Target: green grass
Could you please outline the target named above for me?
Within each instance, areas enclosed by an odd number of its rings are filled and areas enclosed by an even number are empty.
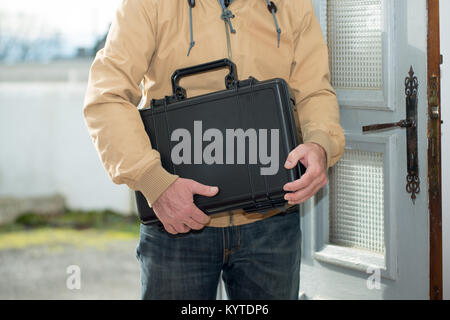
[[[136,240],[139,236],[139,219],[135,216],[122,216],[110,210],[96,211],[83,211],[67,210],[64,214],[48,216],[44,216],[31,213],[25,213],[19,217],[12,223],[0,225],[0,250],[17,249],[22,249],[34,246],[45,246],[52,250],[62,250],[65,246],[70,245],[78,247],[95,247],[101,249],[106,248],[109,243],[117,241],[132,240]]]
[[[5,232],[11,232],[35,230],[41,228],[72,229],[76,230],[93,229],[107,231],[113,231],[128,232],[134,234],[138,234],[139,230],[139,219],[135,216],[122,216],[110,210],[96,211],[87,211],[67,210],[64,214],[48,216],[39,215],[31,213],[25,213],[19,217],[12,223],[0,225],[0,233]]]

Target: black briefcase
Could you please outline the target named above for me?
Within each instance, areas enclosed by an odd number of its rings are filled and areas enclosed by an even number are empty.
[[[284,184],[299,179],[305,168],[300,164],[292,170],[285,170],[284,164],[290,151],[300,143],[301,135],[294,112],[295,101],[288,85],[283,79],[277,78],[264,81],[258,81],[252,77],[242,81],[238,81],[235,65],[228,58],[177,70],[171,75],[173,94],[162,99],[152,100],[149,108],[139,110],[152,146],[160,152],[162,165],[167,171],[180,177],[193,179],[203,184],[219,187],[219,192],[215,197],[194,196],[194,202],[207,215],[237,209],[243,209],[248,212],[262,212],[268,209],[284,207],[286,203],[283,188]],[[184,76],[206,72],[226,67],[230,70],[225,79],[225,90],[194,97],[187,98],[185,90],[179,85],[179,79]],[[145,224],[153,223],[158,221],[152,209],[141,192],[136,191],[137,208],[141,222]]]

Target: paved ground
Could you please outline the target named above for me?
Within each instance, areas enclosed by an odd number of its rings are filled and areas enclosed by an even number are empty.
[[[45,233],[38,233],[28,232],[26,236],[28,240],[23,240],[24,235],[0,235],[0,299],[139,299],[140,293],[140,283],[139,266],[135,256],[135,249],[138,239],[129,236],[125,237],[114,235],[97,234],[96,232],[70,231],[63,234],[67,235],[65,240],[52,230]],[[81,288],[71,290],[67,288],[67,279],[72,275],[67,273],[67,268],[72,265],[79,266]]]

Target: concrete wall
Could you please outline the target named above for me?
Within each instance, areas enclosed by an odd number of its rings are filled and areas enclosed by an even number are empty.
[[[129,212],[132,205],[129,189],[125,186],[117,186],[111,182],[102,165],[85,127],[82,111],[90,60],[54,63],[50,65],[34,65],[0,66],[0,197],[33,197],[60,194],[66,198],[66,206],[76,209],[101,209],[108,208],[124,213]]]

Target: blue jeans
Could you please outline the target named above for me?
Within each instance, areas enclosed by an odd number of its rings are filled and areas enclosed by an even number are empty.
[[[157,225],[141,225],[140,240],[136,250],[136,255],[139,260],[141,271],[142,299],[191,299],[196,300],[215,299],[221,271],[228,297],[233,300],[238,299],[298,299],[301,251],[301,240],[300,221],[298,212],[279,214],[266,219],[243,225],[222,228],[208,227],[198,231],[191,231],[185,234],[171,235]]]

